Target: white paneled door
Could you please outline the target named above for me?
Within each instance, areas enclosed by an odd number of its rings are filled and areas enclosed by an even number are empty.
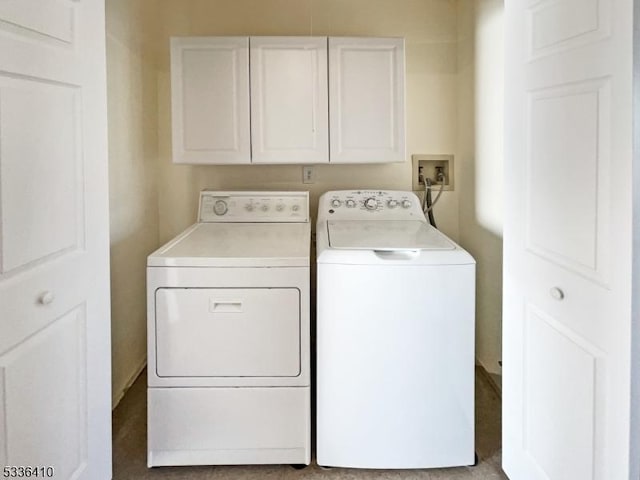
[[[111,477],[109,280],[108,263],[108,208],[104,0],[22,0],[0,2],[0,465],[3,476],[29,476],[18,467],[41,467],[38,477],[53,475],[61,479],[106,479]]]
[[[506,0],[507,51],[506,104],[506,212],[504,236],[503,467],[511,480],[626,480],[637,467],[638,457],[632,454],[631,354],[632,350],[632,94],[633,0]]]

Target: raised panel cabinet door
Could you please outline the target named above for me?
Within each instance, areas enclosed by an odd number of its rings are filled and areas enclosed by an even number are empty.
[[[25,476],[81,480],[106,480],[111,478],[111,413],[107,126],[104,0],[59,1],[43,0],[0,1],[0,470],[6,477],[23,476],[21,470],[3,469],[7,466],[43,467]]]
[[[405,161],[405,67],[404,38],[361,38],[329,37],[330,163],[380,163]]]
[[[327,37],[250,37],[251,88],[251,131],[253,163],[328,163],[328,148]]]
[[[171,42],[172,145],[174,162],[192,164],[236,164],[249,163],[251,158],[249,107],[249,54],[247,37],[172,37]]]
[[[637,197],[638,181],[634,182],[633,103],[633,49],[634,1],[625,0],[513,1],[505,2],[506,67],[505,116],[505,195],[503,330],[503,468],[511,480],[623,480],[639,477],[638,375],[638,355],[637,319],[637,295],[638,253],[633,251],[634,231],[639,231],[633,198]]]

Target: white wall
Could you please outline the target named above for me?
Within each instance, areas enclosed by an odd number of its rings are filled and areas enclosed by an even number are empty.
[[[502,17],[504,6],[503,0],[458,0],[458,132],[459,202],[460,242],[477,260],[476,355],[479,361],[489,372],[500,373],[501,341],[502,278],[502,216],[503,194],[503,83],[504,67],[503,50],[504,46]]]
[[[310,189],[312,210],[315,217],[318,196],[327,190],[371,187],[411,190],[411,153],[454,153],[456,146],[456,2],[451,0],[227,0],[165,0],[160,3],[161,29],[158,43],[160,66],[159,78],[160,198],[160,236],[162,241],[168,240],[196,219],[197,191],[207,187],[223,189]],[[302,184],[302,166],[176,166],[171,163],[170,120],[169,37],[183,35],[309,35],[404,36],[406,40],[407,96],[407,162],[402,164],[356,166],[342,165],[328,165],[314,166],[317,180],[313,185]],[[453,238],[458,239],[458,191],[444,194],[435,211],[439,227]]]
[[[111,253],[112,351],[112,385],[114,407],[130,383],[136,377],[146,360],[146,287],[145,276],[146,256],[158,246],[158,183],[157,98],[155,58],[150,47],[154,46],[157,0],[107,0],[107,44],[110,205]]]

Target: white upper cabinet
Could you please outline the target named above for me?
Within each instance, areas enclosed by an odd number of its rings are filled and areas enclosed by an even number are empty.
[[[204,164],[232,164],[251,163],[249,105],[249,42],[247,37],[177,37],[171,39],[172,140],[173,146],[173,161],[177,163]]]
[[[380,163],[405,161],[405,75],[404,40],[400,38],[250,37],[173,37],[171,41],[171,71],[173,162],[178,163],[201,164],[235,164]]]
[[[327,37],[250,37],[251,88],[251,135],[253,163],[327,163],[329,159],[328,130]]]
[[[400,38],[351,38],[329,37],[330,149],[331,163],[369,163],[400,162],[405,160],[405,91],[404,40]]]

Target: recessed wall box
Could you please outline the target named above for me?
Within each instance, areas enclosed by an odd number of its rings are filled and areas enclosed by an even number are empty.
[[[449,154],[414,154],[412,157],[412,187],[414,191],[420,191],[424,190],[424,181],[421,179],[430,178],[435,186],[439,185],[439,172],[444,173],[445,191],[454,191],[454,156]]]

